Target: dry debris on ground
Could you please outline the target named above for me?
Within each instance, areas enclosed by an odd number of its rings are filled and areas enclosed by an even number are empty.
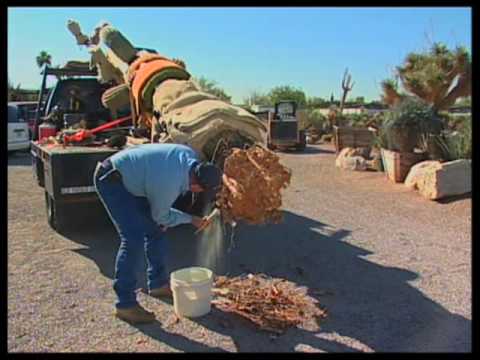
[[[271,151],[261,146],[256,145],[244,150],[235,147],[225,161],[223,181],[224,185],[218,199],[217,204],[221,211],[225,221],[231,223],[238,220],[243,220],[251,224],[259,224],[269,222],[280,222],[282,215],[279,209],[282,204],[281,190],[290,185],[291,171],[279,163],[279,157]]]
[[[221,275],[216,278],[214,291],[216,298],[211,302],[222,311],[235,313],[251,321],[263,330],[279,333],[283,333],[287,328],[299,325],[312,318],[319,319],[326,317],[326,311],[318,307],[316,300],[306,295],[304,288],[296,287],[294,283],[281,279],[270,278],[262,274],[249,275],[230,278]]]

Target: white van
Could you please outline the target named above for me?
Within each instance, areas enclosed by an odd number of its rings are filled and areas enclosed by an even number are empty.
[[[26,117],[27,114],[24,114],[24,109],[18,103],[10,102],[8,105],[8,152],[11,152],[19,150],[28,150],[30,147],[30,140],[28,123]]]

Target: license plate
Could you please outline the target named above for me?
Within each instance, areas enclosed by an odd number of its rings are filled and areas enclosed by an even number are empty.
[[[95,192],[95,186],[83,186],[79,187],[75,187],[61,188],[61,194],[69,194],[88,193]]]

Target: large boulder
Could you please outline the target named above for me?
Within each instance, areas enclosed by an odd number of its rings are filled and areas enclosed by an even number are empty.
[[[358,171],[363,171],[367,169],[366,161],[364,157],[360,156],[361,151],[357,149],[347,147],[341,150],[336,159],[336,166],[344,169]]]
[[[428,160],[430,161],[424,161],[414,165],[410,170],[403,184],[408,188],[412,190],[419,189],[420,184],[425,183],[425,177],[427,172],[432,172],[441,167],[441,163],[438,161]]]
[[[421,195],[430,200],[436,200],[451,196],[460,195],[471,192],[471,160],[460,159],[458,160],[442,163],[438,161],[427,161],[419,163],[412,167],[405,181],[405,186],[411,189],[418,189]]]

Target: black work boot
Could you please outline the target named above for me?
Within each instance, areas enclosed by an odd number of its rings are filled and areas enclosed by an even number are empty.
[[[144,309],[144,308],[137,304],[135,306],[127,308],[117,308],[115,314],[116,317],[129,323],[136,324],[146,323],[150,323],[155,321],[155,314]]]

